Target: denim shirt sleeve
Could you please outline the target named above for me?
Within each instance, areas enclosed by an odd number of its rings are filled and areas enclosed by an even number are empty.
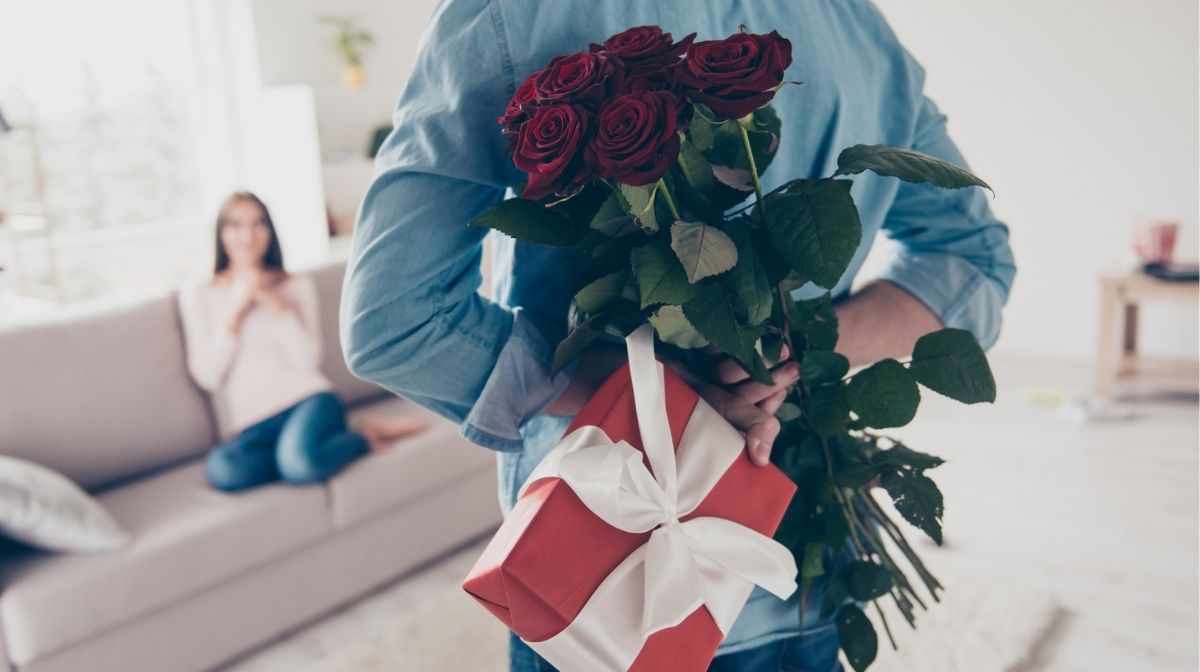
[[[515,86],[500,15],[484,0],[440,2],[419,44],[417,63],[394,112],[394,129],[377,155],[375,176],[360,209],[340,307],[341,338],[347,366],[356,374],[460,424],[460,434],[478,444],[505,452],[522,449],[520,428],[565,389],[575,364],[551,378],[548,372],[554,349],[537,320],[518,307],[510,309],[480,296],[482,243],[487,230],[468,226],[474,217],[501,199],[516,176],[496,122]]]
[[[880,277],[901,287],[924,303],[946,326],[972,331],[985,349],[994,345],[1000,334],[1002,309],[1007,301],[1016,271],[1007,226],[994,216],[988,203],[989,192],[977,187],[948,190],[927,185],[902,182],[881,228],[899,246]],[[925,70],[900,43],[877,9],[869,3],[863,3],[876,22],[877,36],[886,48],[894,51],[902,80],[915,108],[910,148],[967,168],[968,164],[947,132],[946,117],[924,93]]]

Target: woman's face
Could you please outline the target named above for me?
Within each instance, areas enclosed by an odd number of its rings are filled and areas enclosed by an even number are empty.
[[[248,200],[241,200],[234,203],[227,211],[221,231],[221,241],[233,267],[260,267],[270,245],[271,233],[264,220],[264,213],[258,205]]]

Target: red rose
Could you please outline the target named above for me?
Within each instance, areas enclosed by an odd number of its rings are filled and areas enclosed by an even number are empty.
[[[540,73],[535,72],[528,77],[517,89],[514,95],[507,105],[505,112],[497,121],[506,133],[514,133],[518,132],[520,124],[530,116],[531,112],[530,108],[536,100],[535,80]]]
[[[529,175],[529,180],[522,197],[536,199],[554,193],[559,193],[590,178],[579,151],[586,137],[591,114],[580,105],[553,104],[536,108],[531,117],[521,125],[513,157],[514,164]]]
[[[693,101],[706,105],[719,114],[731,118],[740,118],[769,102],[774,96],[774,88],[782,82],[785,70],[792,62],[790,42],[774,31],[766,35],[739,33],[723,40],[707,41],[692,44],[687,50],[683,63],[675,75]]]
[[[602,103],[606,94],[606,82],[613,70],[613,64],[602,54],[583,52],[578,52],[574,54],[557,56],[551,59],[546,68],[535,77],[534,88],[539,102],[551,102],[560,101],[570,103],[587,105],[594,109]]]
[[[695,39],[695,33],[690,34],[678,43],[674,43],[671,33],[664,33],[659,26],[650,25],[630,28],[609,38],[601,45],[593,44],[590,49],[594,52],[601,51],[628,64],[676,60]]]
[[[651,91],[620,95],[606,102],[597,117],[595,134],[585,150],[585,157],[601,177],[612,178],[629,185],[639,186],[655,182],[667,171],[677,157],[681,145],[676,130],[681,101],[678,97],[668,91]]]
[[[673,72],[676,66],[652,62],[644,65],[624,66],[618,66],[613,75],[611,89],[614,94],[654,91],[671,91],[682,98],[683,91]]]

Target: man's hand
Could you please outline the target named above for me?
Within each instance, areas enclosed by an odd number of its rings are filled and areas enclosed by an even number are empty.
[[[768,464],[772,446],[782,427],[774,415],[786,398],[788,389],[800,379],[800,367],[797,362],[789,360],[790,352],[786,346],[782,349],[780,362],[770,370],[774,385],[767,385],[750,379],[748,374],[730,357],[711,345],[702,351],[697,372],[682,362],[666,359],[667,364],[731,424],[746,434],[746,449],[751,461],[760,466]]]
[[[746,435],[746,448],[751,461],[763,467],[769,462],[771,447],[780,430],[780,425],[774,414],[786,398],[787,388],[800,378],[799,364],[787,360],[790,354],[785,347],[781,355],[781,362],[770,371],[776,384],[767,385],[751,380],[735,361],[710,346],[700,358],[700,371],[694,371],[686,362],[663,356],[662,361],[674,371],[731,424]],[[608,376],[627,361],[626,351],[623,346],[598,340],[584,350],[570,384],[557,398],[542,410],[543,415],[575,415]]]

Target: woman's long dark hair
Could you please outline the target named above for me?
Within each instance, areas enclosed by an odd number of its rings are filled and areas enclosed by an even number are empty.
[[[214,275],[218,274],[229,267],[229,258],[221,239],[221,233],[230,208],[237,203],[247,201],[255,204],[260,208],[263,214],[263,222],[266,226],[270,234],[270,243],[262,261],[264,268],[273,270],[284,271],[282,252],[268,208],[256,195],[248,191],[237,191],[228,196],[222,203],[218,212],[215,229],[215,250],[216,248]]]

